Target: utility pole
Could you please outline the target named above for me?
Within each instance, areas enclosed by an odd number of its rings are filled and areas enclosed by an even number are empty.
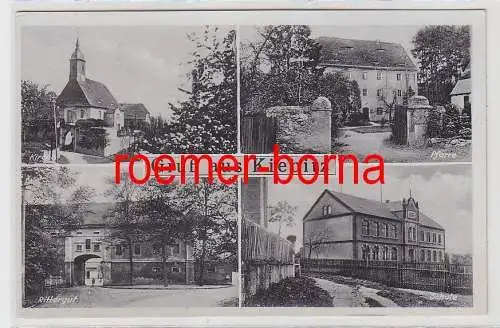
[[[55,138],[55,160],[57,164],[58,158],[58,141],[57,124],[56,105],[56,100],[53,98],[51,101],[53,109],[54,126]]]

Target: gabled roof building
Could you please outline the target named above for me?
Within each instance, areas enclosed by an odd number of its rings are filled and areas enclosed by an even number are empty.
[[[350,80],[355,80],[359,86],[363,113],[370,121],[378,121],[389,118],[389,108],[393,103],[402,104],[404,96],[408,94],[411,88],[413,94],[417,94],[417,67],[401,44],[388,42],[382,42],[374,40],[364,40],[346,39],[334,37],[319,37],[317,40],[320,46],[320,59],[319,66],[325,67],[325,73],[334,72],[341,72]]]
[[[127,118],[133,118],[137,121],[149,121],[149,112],[143,104],[119,104],[107,86],[100,82],[88,78],[86,74],[86,61],[80,48],[79,41],[77,38],[74,51],[70,58],[70,69],[68,82],[58,97],[57,102],[58,106],[62,108],[64,121],[68,124],[75,124],[78,120],[89,119],[95,119],[105,121],[106,126],[115,128],[119,130],[126,125]]]
[[[437,263],[444,261],[445,249],[445,229],[437,221],[421,212],[418,203],[413,197],[399,201],[379,202],[329,190],[325,190],[312,206],[303,219],[303,240],[305,257],[314,258],[361,260],[374,261],[427,262]]]

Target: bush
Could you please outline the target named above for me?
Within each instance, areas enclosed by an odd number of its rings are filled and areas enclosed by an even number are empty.
[[[260,290],[246,301],[246,306],[269,307],[281,307],[285,306],[290,307],[329,307],[333,305],[332,299],[328,292],[318,287],[313,279],[305,277],[296,278],[294,277],[290,277],[284,279],[277,283],[271,284],[267,290]]]
[[[350,115],[345,123],[345,126],[363,126],[370,125],[369,121],[365,116],[364,114],[358,111],[355,111]]]
[[[84,119],[78,120],[75,124],[77,127],[84,128],[100,127],[104,127],[105,126],[105,122],[104,121],[99,119],[95,119],[91,118],[92,119]]]

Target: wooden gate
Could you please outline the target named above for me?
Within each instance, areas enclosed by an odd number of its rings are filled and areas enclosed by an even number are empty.
[[[242,118],[241,141],[242,151],[244,153],[263,154],[268,153],[272,153],[274,144],[276,143],[276,135],[277,123],[276,119],[267,117],[265,113],[257,113]]]
[[[394,143],[399,144],[406,145],[408,140],[407,131],[407,106],[395,105],[394,118],[392,124],[392,135]]]

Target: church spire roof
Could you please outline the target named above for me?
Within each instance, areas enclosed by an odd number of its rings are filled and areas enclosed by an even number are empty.
[[[79,37],[77,37],[75,45],[75,49],[72,55],[71,54],[71,59],[80,60],[86,61],[85,60],[85,59],[82,52],[81,51],[79,45]]]

